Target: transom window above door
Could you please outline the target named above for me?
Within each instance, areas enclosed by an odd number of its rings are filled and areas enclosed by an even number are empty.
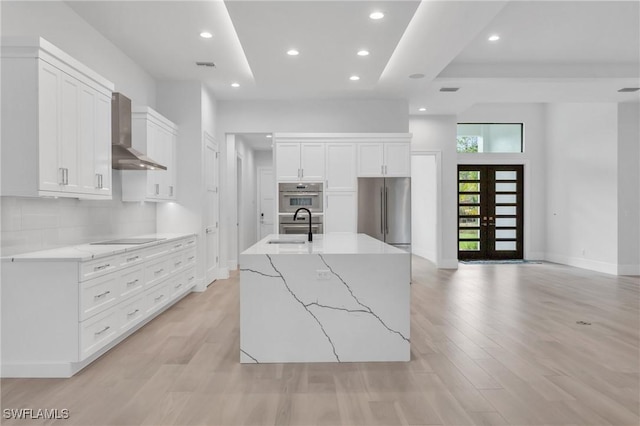
[[[523,137],[523,123],[459,123],[457,126],[457,153],[522,153],[524,150]]]

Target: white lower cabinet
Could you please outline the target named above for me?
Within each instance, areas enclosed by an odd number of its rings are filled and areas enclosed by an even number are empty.
[[[324,216],[324,233],[343,232],[357,233],[357,192],[327,192],[325,195],[326,198]]]
[[[1,347],[2,377],[68,377],[74,374],[133,331],[139,326],[188,293],[196,285],[195,264],[196,237],[192,235],[172,239],[148,248],[135,249],[87,261],[59,258],[53,260],[49,258],[22,260],[3,258],[2,271]]]

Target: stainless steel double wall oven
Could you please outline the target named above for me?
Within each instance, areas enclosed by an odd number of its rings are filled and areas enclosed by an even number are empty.
[[[322,216],[317,213],[323,213],[323,183],[279,183],[279,234],[307,234],[309,227],[309,218],[306,212],[298,215],[294,222],[293,216],[297,209],[303,207],[309,209],[312,214],[312,234],[323,234],[323,229]]]

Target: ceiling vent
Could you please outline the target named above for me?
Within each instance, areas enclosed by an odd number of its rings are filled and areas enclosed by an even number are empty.
[[[457,87],[442,87],[441,89],[440,87],[440,92],[456,92],[460,89]]]
[[[196,62],[196,65],[199,66],[206,67],[215,68],[216,66],[214,62]]]
[[[640,88],[636,88],[631,87],[627,88],[623,88],[618,90],[618,92],[627,93],[631,92],[635,92],[640,91]]]

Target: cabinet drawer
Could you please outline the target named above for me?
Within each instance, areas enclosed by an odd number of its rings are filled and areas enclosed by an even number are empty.
[[[187,288],[192,288],[195,284],[195,278],[196,276],[194,267],[190,267],[192,268],[188,268],[185,272],[185,277]]]
[[[170,245],[171,252],[172,251],[177,251],[185,249],[186,247],[187,240],[183,240],[185,239],[181,240],[173,241]]]
[[[83,281],[107,274],[113,271],[118,268],[118,257],[114,256],[104,258],[81,263],[80,270],[80,275],[79,280]]]
[[[168,276],[170,271],[170,267],[169,260],[165,258],[149,262],[145,266],[145,287],[149,288],[155,285],[160,282]]]
[[[128,298],[134,295],[142,292],[145,283],[144,278],[144,268],[142,264],[137,266],[125,269],[120,274],[120,291],[119,296],[122,298]]]
[[[127,267],[143,263],[146,257],[146,250],[142,250],[133,252],[129,253],[126,253],[120,256],[119,261],[119,266],[123,267]]]
[[[146,314],[148,315],[158,310],[168,302],[170,298],[170,289],[168,288],[169,284],[167,283],[163,283],[155,288],[150,290],[145,293],[145,299]]]
[[[197,249],[193,248],[185,251],[184,256],[184,266],[187,267],[196,263],[196,250]]]
[[[119,311],[120,317],[120,331],[124,333],[140,321],[145,317],[145,298],[143,295],[139,295],[122,304]]]
[[[83,359],[95,352],[116,338],[119,335],[118,312],[117,306],[81,323],[80,324],[80,358]]]
[[[170,281],[169,286],[170,294],[170,298],[174,299],[173,298],[182,293],[187,289],[187,277],[185,273],[180,273],[175,279]]]
[[[179,254],[175,254],[171,256],[169,260],[170,272],[171,273],[177,272],[183,269],[185,264],[184,256],[182,252],[177,253]]]
[[[115,273],[86,281],[80,285],[80,322],[92,316],[109,308],[117,303],[119,291],[119,274]]]
[[[196,246],[196,236],[192,236],[192,237],[187,238],[184,243],[184,247],[187,248],[191,248]]]
[[[150,260],[154,259],[169,253],[173,246],[170,244],[164,243],[157,246],[152,247],[145,250],[144,249],[145,259]]]

